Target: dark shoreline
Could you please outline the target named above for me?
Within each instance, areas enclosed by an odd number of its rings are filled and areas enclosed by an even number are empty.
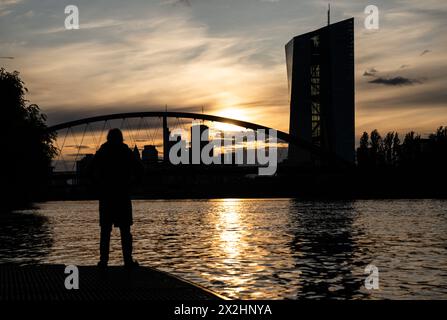
[[[324,169],[283,167],[279,166],[276,176],[258,176],[254,168],[231,168],[214,170],[209,168],[164,168],[148,171],[140,182],[133,188],[131,195],[136,199],[202,199],[225,198],[286,198],[330,200],[359,199],[447,199],[447,188],[445,184],[447,180],[447,175],[445,171],[440,172],[428,168],[415,170],[411,168],[401,169],[392,168],[364,169],[353,168],[341,170],[337,169]],[[39,200],[85,200],[97,198],[95,186],[88,180],[81,180],[78,185],[68,185],[52,187]]]

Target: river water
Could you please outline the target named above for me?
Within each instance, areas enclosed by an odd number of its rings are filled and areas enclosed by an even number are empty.
[[[134,256],[142,265],[156,267],[202,285],[231,298],[250,299],[288,299],[311,298],[360,299],[447,299],[447,200],[366,200],[344,201],[302,201],[291,199],[217,199],[213,200],[134,200]],[[16,263],[23,264],[50,263],[92,265],[97,263],[99,234],[97,201],[65,201],[41,203],[34,209],[0,215],[0,263]],[[111,265],[121,265],[122,261],[118,230],[112,233]],[[366,289],[365,280],[368,275],[364,270],[369,264],[377,268],[378,289]]]

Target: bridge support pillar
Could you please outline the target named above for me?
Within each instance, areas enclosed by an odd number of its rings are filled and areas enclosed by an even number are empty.
[[[165,163],[169,163],[169,136],[170,134],[167,122],[167,116],[166,113],[163,117],[163,160]]]

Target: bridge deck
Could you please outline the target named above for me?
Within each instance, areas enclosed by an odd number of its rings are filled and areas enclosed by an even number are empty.
[[[110,267],[104,271],[92,266],[79,266],[79,290],[69,290],[65,288],[65,280],[68,275],[64,273],[65,265],[46,265],[32,266],[0,265],[0,301],[105,301],[109,300],[130,301],[155,300],[216,300],[224,298],[211,291],[189,282],[152,268],[144,267],[128,270],[121,267]]]

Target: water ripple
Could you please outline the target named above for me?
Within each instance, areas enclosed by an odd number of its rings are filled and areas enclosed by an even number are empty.
[[[447,201],[437,200],[298,201],[290,199],[227,199],[219,200],[134,201],[134,256],[144,265],[150,265],[202,284],[230,297],[242,299],[290,299],[307,298],[368,299],[447,298]],[[0,262],[14,262],[23,264],[52,263],[89,265],[97,263],[99,234],[97,203],[93,201],[51,202],[42,204],[39,209],[0,215]],[[364,269],[369,263],[379,267],[380,290],[366,290]],[[111,264],[122,264],[118,230],[113,230],[111,247]]]

